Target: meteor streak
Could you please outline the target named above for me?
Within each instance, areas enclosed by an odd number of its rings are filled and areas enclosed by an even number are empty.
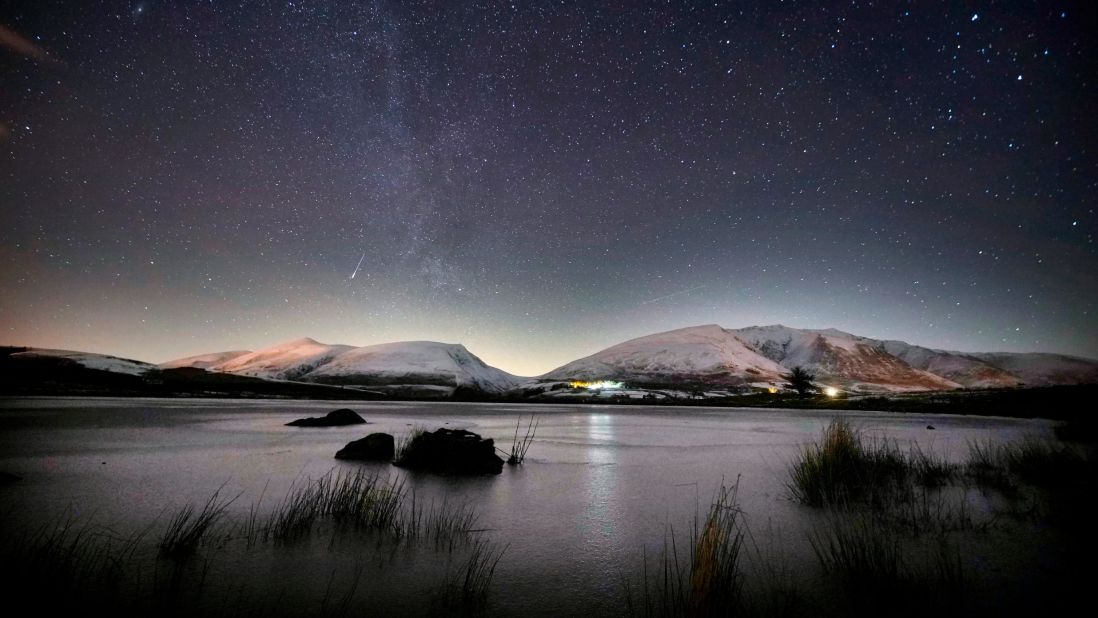
[[[682,290],[663,296],[647,300],[641,302],[641,304],[648,304],[664,300],[680,295],[689,293],[706,287],[708,286],[702,285],[690,289]]]
[[[364,251],[358,262],[354,271],[350,277],[353,281],[362,264],[365,257],[366,252]]]

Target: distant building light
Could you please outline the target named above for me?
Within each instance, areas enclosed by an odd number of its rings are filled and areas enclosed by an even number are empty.
[[[574,380],[569,383],[571,388],[584,388],[590,390],[614,390],[623,389],[625,386],[623,382],[606,380],[600,381],[588,381]]]
[[[769,394],[776,394],[780,391],[777,387],[771,386],[767,388]]]

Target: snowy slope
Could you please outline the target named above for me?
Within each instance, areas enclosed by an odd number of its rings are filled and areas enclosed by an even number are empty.
[[[194,368],[206,369],[215,365],[222,364],[252,352],[247,350],[240,351],[230,351],[206,354],[178,359],[158,365],[162,369],[170,369],[187,367]]]
[[[899,358],[915,368],[926,371],[958,383],[968,388],[992,388],[1011,387],[1019,384],[1024,380],[1004,369],[970,354],[931,349],[898,341],[888,340],[880,342],[881,347],[890,354]]]
[[[860,391],[917,391],[962,388],[961,384],[949,379],[914,367],[885,350],[878,341],[831,329],[797,329],[780,325],[746,327],[735,331],[739,337],[753,346],[765,356],[787,368],[802,366],[816,374],[818,382]]]
[[[973,356],[1011,373],[1019,378],[1022,383],[1028,386],[1038,386],[1087,383],[1098,383],[1098,361],[1065,355],[1045,353],[974,353]]]
[[[26,351],[12,354],[12,358],[24,358],[47,357],[66,359],[77,363],[87,368],[92,369],[140,376],[150,370],[157,369],[156,365],[134,360],[99,354],[75,351],[37,348],[30,348]]]
[[[208,370],[270,379],[289,380],[298,380],[310,372],[327,363],[340,354],[354,348],[352,346],[323,344],[309,338],[301,338],[242,355],[223,362],[209,366]]]
[[[415,384],[478,388],[486,392],[501,393],[519,384],[519,378],[488,365],[471,353],[462,345],[423,341],[411,341],[374,345],[351,349],[337,356],[329,362],[304,376],[304,380],[331,383],[371,385],[390,384]]]
[[[542,376],[540,380],[564,380],[575,379],[588,380],[611,379],[637,383],[703,382],[735,384],[762,382],[779,382],[788,370],[746,345],[732,332],[715,324],[680,329],[633,339],[606,349],[553,370]]]
[[[346,385],[415,387],[421,390],[441,390],[449,392],[458,387],[476,388],[490,393],[501,393],[516,386],[521,379],[486,364],[461,345],[422,341],[400,342],[361,347],[324,344],[308,338],[302,338],[252,352],[224,352],[190,357],[165,363],[162,367],[198,367],[212,371],[271,379]]]

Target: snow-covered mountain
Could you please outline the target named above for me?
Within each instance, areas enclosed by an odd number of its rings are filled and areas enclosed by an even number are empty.
[[[833,329],[797,329],[779,325],[738,328],[734,333],[765,356],[787,368],[802,366],[815,373],[819,382],[856,391],[911,391],[938,390],[962,388],[960,383],[915,367],[887,351],[879,341],[854,335]]]
[[[777,325],[725,329],[714,324],[668,331],[624,342],[558,368],[538,378],[540,382],[571,380],[617,380],[636,385],[650,384],[737,385],[781,382],[792,367],[802,366],[816,374],[817,383],[860,392],[896,392],[1087,383],[1098,383],[1098,361],[1053,354],[981,354],[934,350],[897,341],[884,341],[863,337],[833,329],[800,329]]]
[[[977,355],[932,349],[913,345],[900,341],[887,340],[880,342],[881,347],[890,354],[902,360],[915,368],[940,376],[969,388],[991,388],[1016,386],[1026,381],[1019,376],[992,363],[980,359]]]
[[[205,354],[178,359],[157,365],[162,369],[191,368],[207,369],[213,366],[225,363],[244,355],[253,353],[249,350],[243,350],[241,351],[231,351]]]
[[[448,387],[469,387],[492,393],[502,393],[518,384],[519,378],[486,364],[462,345],[423,341],[412,341],[373,345],[348,350],[303,377],[309,381],[329,383],[371,385],[412,384],[432,384]]]
[[[557,368],[540,377],[542,381],[565,380],[620,380],[633,383],[661,384],[691,382],[736,385],[750,383],[780,383],[788,370],[776,362],[764,356],[738,338],[735,333],[714,324],[680,329],[633,339]]]
[[[253,352],[242,353],[224,352],[166,362],[162,367],[200,367],[212,372],[229,373],[269,379],[376,387],[388,387],[410,390],[417,389],[447,395],[459,387],[477,389],[489,393],[501,393],[517,385],[521,379],[488,365],[461,345],[422,341],[388,343],[362,347],[324,344],[308,338],[301,338]],[[222,362],[208,362],[219,356],[226,357]]]
[[[355,348],[347,345],[330,345],[321,343],[306,337],[279,344],[232,358],[224,362],[208,366],[207,370],[269,379],[288,380],[299,380],[312,371],[329,362],[340,354]]]
[[[13,359],[53,358],[70,361],[89,369],[139,376],[150,370],[157,369],[156,365],[130,359],[100,354],[76,351],[39,348],[28,348],[24,351],[16,352],[9,356]]]
[[[638,389],[676,390],[680,386],[717,392],[742,385],[775,386],[783,384],[790,369],[799,365],[815,373],[817,383],[855,392],[891,392],[1098,383],[1098,361],[1064,355],[1040,353],[968,353],[932,349],[897,341],[871,339],[832,329],[800,329],[777,325],[727,329],[714,324],[674,330],[633,339],[564,365],[535,379],[520,378],[488,365],[461,345],[422,341],[399,342],[360,347],[324,344],[305,337],[255,351],[230,351],[194,356],[157,365],[101,354],[37,348],[3,348],[1,359],[34,368],[35,377],[74,366],[138,377],[152,385],[174,381],[202,382],[203,371],[276,381],[287,389],[297,382],[358,387],[407,396],[450,397],[457,389],[516,395],[568,389],[569,380],[618,380]]]

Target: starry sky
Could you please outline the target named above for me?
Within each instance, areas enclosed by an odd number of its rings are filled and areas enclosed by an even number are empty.
[[[299,337],[358,345],[413,339],[461,342],[487,362],[517,374],[534,375],[627,338],[690,325],[832,327],[863,335],[958,350],[1054,351],[1098,358],[1098,261],[1094,239],[1098,185],[1095,14],[1093,3],[843,2],[395,2],[150,0],[138,2],[18,2],[0,7],[0,342],[102,352],[155,362],[209,351],[258,348]]]

